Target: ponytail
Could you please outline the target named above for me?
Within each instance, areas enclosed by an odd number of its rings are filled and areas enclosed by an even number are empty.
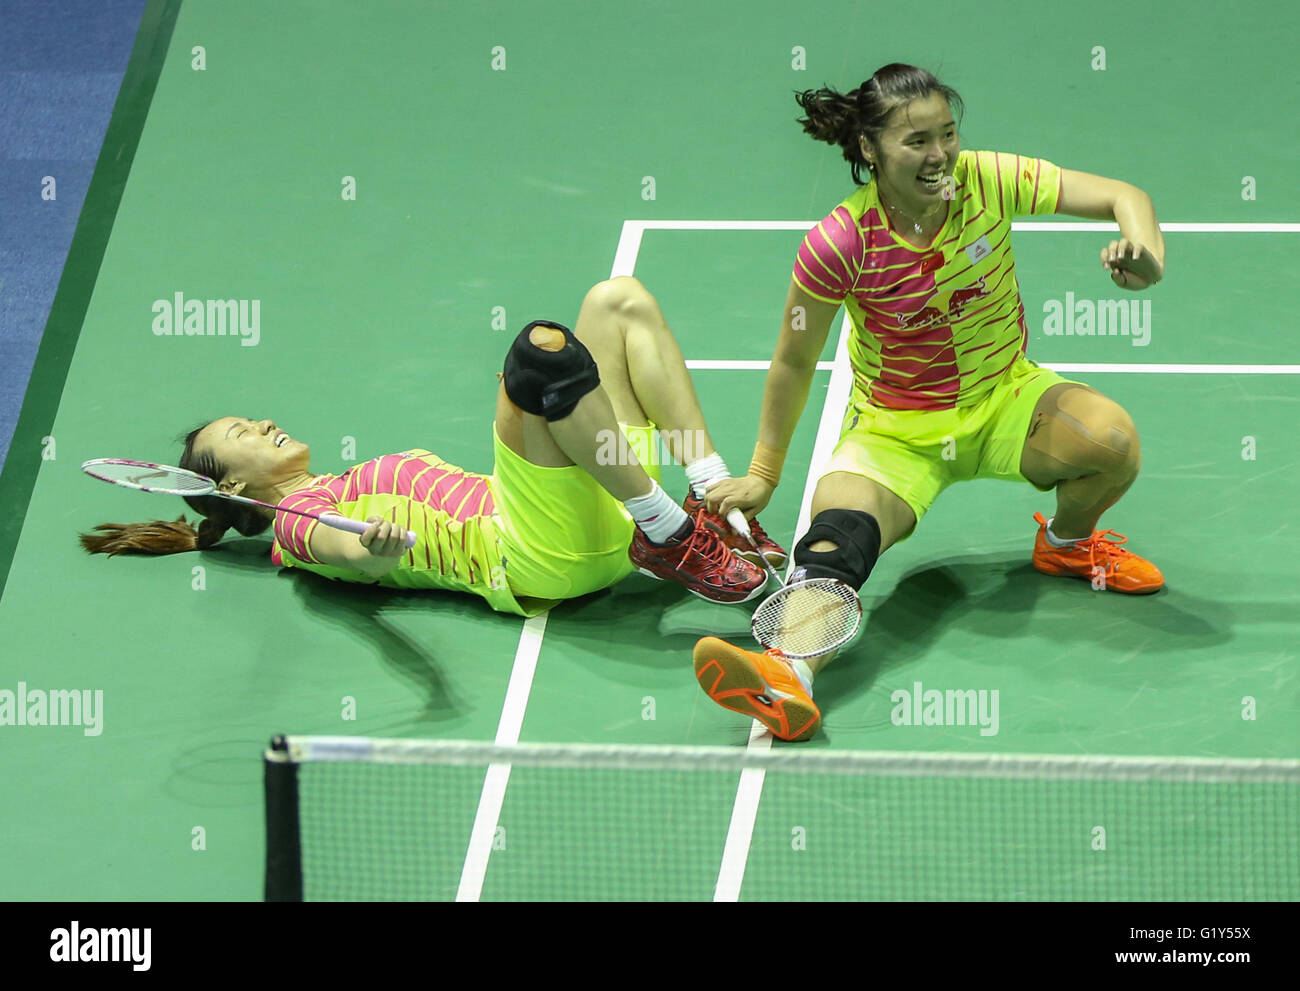
[[[876,145],[892,111],[900,105],[936,92],[941,93],[961,117],[965,105],[958,93],[924,69],[899,63],[893,63],[879,69],[856,89],[844,93],[828,88],[797,93],[795,99],[806,115],[796,121],[816,140],[841,147],[844,159],[850,163],[853,181],[861,186],[863,170],[871,173],[871,166],[861,151],[859,136],[865,135],[871,145]]]
[[[256,508],[210,496],[183,497],[188,506],[201,516],[197,529],[182,516],[170,522],[155,519],[149,523],[96,525],[95,530],[103,533],[82,533],[79,542],[88,553],[105,553],[111,556],[121,553],[153,554],[158,555],[206,549],[216,544],[232,528],[244,536],[256,536],[265,532],[273,523]],[[185,447],[178,466],[218,480],[227,476],[227,467],[217,462],[207,451],[197,455],[193,447],[202,425],[185,436]]]

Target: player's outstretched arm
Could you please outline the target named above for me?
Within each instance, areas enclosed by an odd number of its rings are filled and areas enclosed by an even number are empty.
[[[1087,173],[1063,169],[1061,194],[1058,202],[1057,213],[1088,219],[1115,220],[1120,228],[1120,238],[1112,241],[1101,250],[1101,263],[1117,286],[1135,291],[1147,288],[1163,278],[1165,270],[1165,246],[1151,198],[1142,190],[1128,183]]]
[[[406,531],[395,523],[372,515],[367,520],[370,526],[364,534],[359,535],[318,525],[313,528],[308,543],[312,554],[321,564],[359,572],[371,578],[379,578],[391,571],[406,552]]]
[[[734,508],[740,508],[747,518],[752,518],[766,506],[779,479],[786,452],[808,397],[812,379],[839,304],[826,303],[809,296],[792,279],[787,297],[780,334],[767,377],[754,460],[747,476],[718,483],[709,489],[706,501],[711,511],[724,515]]]

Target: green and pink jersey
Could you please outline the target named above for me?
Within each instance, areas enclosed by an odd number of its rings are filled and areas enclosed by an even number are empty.
[[[282,507],[321,514],[331,513],[362,521],[375,515],[395,522],[416,534],[417,541],[377,583],[388,588],[441,589],[480,595],[496,610],[528,616],[542,610],[531,602],[522,605],[512,594],[505,578],[505,562],[496,517],[492,477],[465,471],[422,449],[367,460],[338,476],[324,476],[320,484],[297,491],[280,503]],[[277,565],[300,568],[334,579],[366,581],[358,572],[323,564],[310,553],[309,540],[316,526],[324,525],[313,519],[281,512],[275,519],[271,558]]]
[[[794,279],[804,292],[827,303],[843,303],[855,331],[848,344],[857,389],[874,405],[897,410],[939,410],[974,404],[989,395],[1001,375],[1024,354],[1028,335],[1015,269],[1010,226],[1014,216],[1055,213],[1059,201],[1062,170],[1051,162],[1004,153],[962,151],[955,163],[947,221],[927,248],[908,244],[892,227],[879,200],[875,179],[855,192],[806,235],[795,260]]]

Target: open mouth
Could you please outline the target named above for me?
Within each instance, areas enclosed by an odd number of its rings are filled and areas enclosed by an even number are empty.
[[[290,437],[285,433],[281,433],[274,443],[277,448],[281,448],[290,442]]]
[[[917,181],[927,192],[936,192],[941,188],[944,178],[944,173],[941,169],[939,172],[931,174],[923,174],[919,175]]]

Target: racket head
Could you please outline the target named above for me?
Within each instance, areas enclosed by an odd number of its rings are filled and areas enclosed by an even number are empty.
[[[191,497],[212,494],[216,489],[214,481],[206,476],[185,469],[154,463],[114,458],[86,460],[81,467],[84,472],[97,479],[147,492]]]
[[[856,634],[861,622],[862,608],[857,592],[845,583],[833,578],[812,578],[785,585],[762,602],[751,618],[751,634],[765,648],[779,650],[786,658],[805,659],[827,653],[849,642]]]

